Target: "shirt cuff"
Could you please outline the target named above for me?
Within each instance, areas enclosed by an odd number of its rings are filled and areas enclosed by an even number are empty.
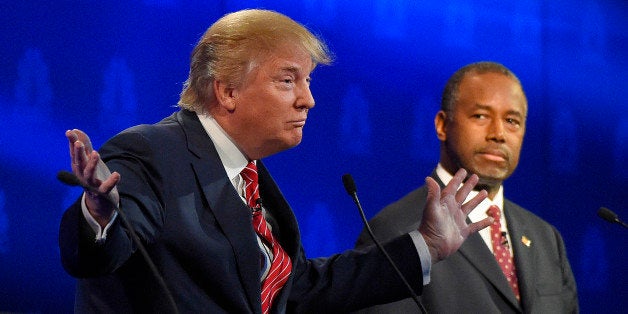
[[[118,212],[114,210],[111,218],[108,224],[103,228],[98,224],[89,211],[86,204],[85,197],[86,197],[84,192],[81,201],[82,212],[86,220],[96,235],[95,240],[96,243],[101,243],[105,241],[107,236],[108,231],[114,222],[118,214]]]
[[[429,284],[430,280],[431,264],[432,266],[431,259],[431,255],[429,251],[428,247],[422,235],[418,230],[415,230],[409,233],[415,246],[420,259],[423,279],[423,286]]]

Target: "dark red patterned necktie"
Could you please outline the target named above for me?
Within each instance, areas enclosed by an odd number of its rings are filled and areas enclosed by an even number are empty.
[[[292,268],[291,262],[289,257],[272,234],[262,214],[260,201],[257,168],[254,162],[252,161],[242,170],[241,175],[245,183],[245,198],[249,207],[253,210],[253,226],[258,235],[272,248],[273,257],[269,271],[262,284],[261,292],[262,308],[262,313],[268,313],[275,298],[288,279]]]
[[[520,300],[520,295],[514,262],[512,256],[508,247],[506,235],[502,233],[501,228],[500,217],[501,215],[499,207],[493,205],[488,208],[487,214],[495,220],[490,227],[492,247],[496,259],[518,300]]]

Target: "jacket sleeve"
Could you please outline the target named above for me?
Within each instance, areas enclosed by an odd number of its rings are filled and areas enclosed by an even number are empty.
[[[99,151],[103,159],[112,172],[117,170],[121,175],[121,180],[117,187],[120,193],[120,207],[126,214],[130,223],[140,238],[145,243],[149,243],[155,239],[163,223],[162,210],[158,180],[159,176],[151,162],[151,152],[147,141],[137,132],[124,132],[108,141]],[[95,242],[95,234],[87,222],[81,211],[80,197],[64,214],[60,225],[59,242],[62,263],[67,272],[74,277],[92,277],[114,272],[135,252],[136,248],[121,217],[117,217],[108,231],[107,239],[102,242]]]
[[[303,255],[294,274],[294,282],[288,304],[288,312],[309,313],[321,313],[325,311],[340,312],[348,312],[371,305],[390,302],[409,297],[409,291],[382,253],[374,246],[369,246],[358,250],[348,250],[343,253],[326,258],[312,259],[306,260]],[[419,257],[415,247],[409,235],[404,235],[384,244],[385,249],[417,294],[421,293],[423,285]]]

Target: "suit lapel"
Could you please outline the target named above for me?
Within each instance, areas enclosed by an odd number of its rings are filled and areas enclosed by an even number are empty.
[[[191,160],[191,165],[193,169],[202,194],[216,220],[233,248],[237,269],[240,275],[240,280],[248,297],[249,304],[253,310],[257,308],[255,304],[259,304],[260,290],[259,280],[254,280],[260,276],[259,264],[253,261],[259,260],[259,248],[251,224],[251,217],[249,209],[244,205],[227,176],[225,172],[215,147],[194,113],[185,110],[178,113],[178,119],[186,134],[189,149],[192,155]]]
[[[504,275],[494,256],[487,247],[486,244],[480,235],[477,233],[468,237],[464,244],[459,249],[460,254],[468,260],[498,291],[514,306],[518,308],[519,306],[518,302]]]
[[[534,266],[535,254],[533,247],[534,243],[533,236],[530,232],[525,222],[525,218],[519,216],[519,213],[516,205],[506,199],[504,202],[505,214],[511,239],[514,254],[514,258],[520,289],[521,299],[530,302],[535,297],[534,284],[534,274],[538,274]]]
[[[468,237],[461,247],[459,248],[458,252],[471,264],[506,298],[508,302],[512,304],[515,308],[520,309],[519,303],[516,299],[515,295],[502,272],[502,271],[494,256],[489,249],[479,233],[475,233]],[[438,177],[435,169],[431,175],[439,184],[442,189],[445,185]],[[470,224],[470,219],[466,221]]]
[[[278,312],[282,314],[285,310],[285,306],[288,299],[294,277],[294,273],[299,267],[301,250],[300,252],[300,234],[294,214],[274,180],[262,162],[257,161],[260,189],[260,194],[265,208],[268,212],[267,220],[273,227],[272,232],[282,247],[290,257],[292,262],[293,271],[288,280],[275,301],[277,305],[272,307]]]
[[[294,214],[274,180],[263,163],[258,160],[258,170],[260,186],[260,193],[266,210],[270,212],[271,220],[269,222],[274,228],[273,233],[277,238],[283,248],[294,261],[297,258],[298,250],[300,246],[300,234],[298,230],[298,226]]]

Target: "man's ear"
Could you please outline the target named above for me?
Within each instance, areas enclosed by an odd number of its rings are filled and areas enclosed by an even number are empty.
[[[437,138],[441,141],[445,141],[446,139],[446,129],[448,117],[447,118],[447,113],[442,110],[439,110],[434,119],[435,131],[436,129]]]
[[[213,89],[216,96],[217,101],[220,107],[230,112],[234,110],[236,105],[234,92],[234,88],[222,81],[218,80],[213,80]]]

